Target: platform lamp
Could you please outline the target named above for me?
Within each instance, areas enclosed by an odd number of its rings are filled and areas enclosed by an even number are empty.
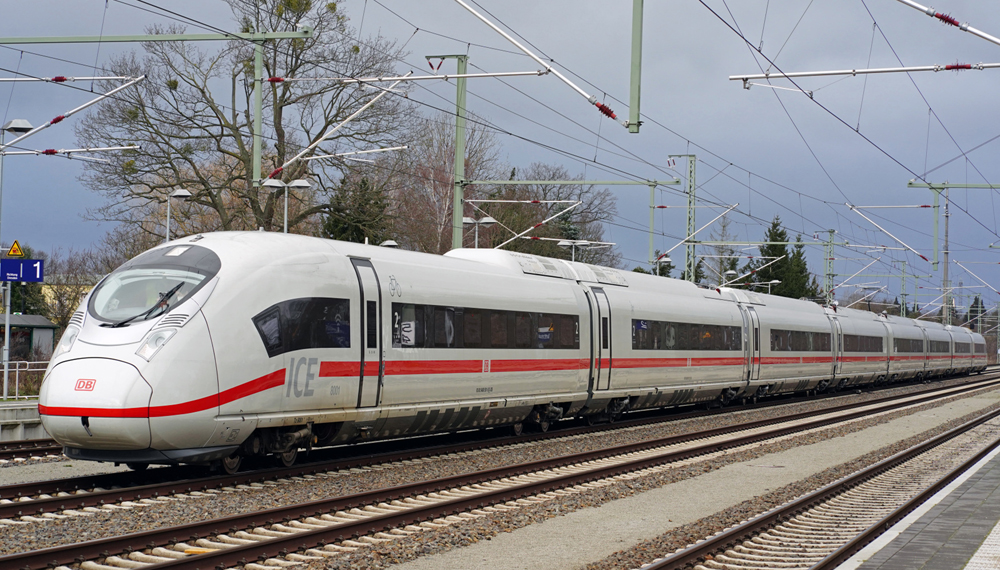
[[[176,190],[169,195],[167,201],[167,213],[166,236],[165,243],[170,241],[171,234],[170,230],[171,222],[171,203],[173,198],[178,198],[185,200],[192,196],[191,192],[183,188]]]
[[[9,356],[10,330],[10,312],[11,282],[7,281],[5,298],[4,341],[2,353],[3,367],[4,372],[3,377],[3,397],[6,401],[8,394]],[[5,123],[0,131],[0,147],[3,146],[5,134],[9,132],[13,134],[21,134],[29,132],[33,129],[32,125],[26,120],[22,119],[15,119]],[[2,177],[3,155],[0,153],[0,212],[2,212]]]
[[[475,225],[475,248],[479,248],[478,236],[479,234],[479,227],[482,226],[489,227],[497,223],[497,220],[489,216],[485,216],[482,218],[477,220],[471,217],[463,217],[463,225],[467,226],[470,225]]]
[[[662,254],[655,260],[656,268],[656,275],[661,277],[661,263],[672,263],[672,259],[666,254]]]
[[[310,183],[304,179],[297,179],[286,183],[278,179],[268,179],[263,182],[263,186],[270,188],[284,188],[284,206],[283,229],[283,233],[288,233],[288,193],[290,188],[295,189],[306,189],[310,188]]]

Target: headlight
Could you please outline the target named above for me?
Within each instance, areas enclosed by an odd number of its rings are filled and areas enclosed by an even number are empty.
[[[65,330],[53,353],[51,358],[54,359],[70,351],[76,340],[80,332],[79,328],[73,326],[69,326]]]
[[[150,333],[142,343],[136,353],[139,356],[148,361],[160,350],[177,331],[177,329],[170,328],[158,330]]]

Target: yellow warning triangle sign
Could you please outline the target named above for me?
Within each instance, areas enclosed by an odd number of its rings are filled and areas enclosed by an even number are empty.
[[[13,244],[9,250],[7,254],[8,257],[16,257],[21,258],[25,255],[22,249],[17,240],[15,240]]]

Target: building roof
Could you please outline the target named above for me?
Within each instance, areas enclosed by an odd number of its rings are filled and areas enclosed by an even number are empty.
[[[23,315],[13,313],[9,316],[11,328],[46,328],[55,329],[59,327],[41,315]],[[6,317],[5,315],[0,315],[0,327],[4,324]]]

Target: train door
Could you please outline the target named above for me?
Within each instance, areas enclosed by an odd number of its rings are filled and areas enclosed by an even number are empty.
[[[833,353],[832,370],[834,377],[841,372],[842,368],[843,350],[843,342],[842,329],[841,325],[836,317],[831,317],[834,330],[832,346]]]
[[[744,357],[743,376],[744,380],[748,382],[751,378],[753,345],[752,338],[752,327],[748,311],[746,307],[738,303],[737,305],[740,311],[743,323],[742,333],[744,341],[743,346]]]
[[[351,258],[359,282],[360,292],[360,318],[353,321],[360,323],[361,338],[360,347],[360,371],[358,400],[357,404],[358,408],[378,406],[380,398],[384,365],[383,360],[382,341],[381,294],[380,287],[375,269],[368,259]]]
[[[584,289],[584,294],[587,301],[590,330],[589,372],[588,385],[588,392],[591,393],[596,389],[596,376],[599,369],[598,364],[598,349],[596,317],[595,318],[596,311],[595,306],[596,302],[589,290]]]
[[[595,346],[596,360],[595,365],[596,375],[596,390],[608,390],[611,385],[612,359],[611,318],[611,311],[609,299],[602,288],[592,288],[597,308],[597,313],[595,337]]]
[[[757,380],[760,374],[761,354],[760,341],[761,343],[760,322],[757,314],[753,307],[747,307],[747,311],[749,315],[752,333],[751,334],[750,377],[749,381]]]

